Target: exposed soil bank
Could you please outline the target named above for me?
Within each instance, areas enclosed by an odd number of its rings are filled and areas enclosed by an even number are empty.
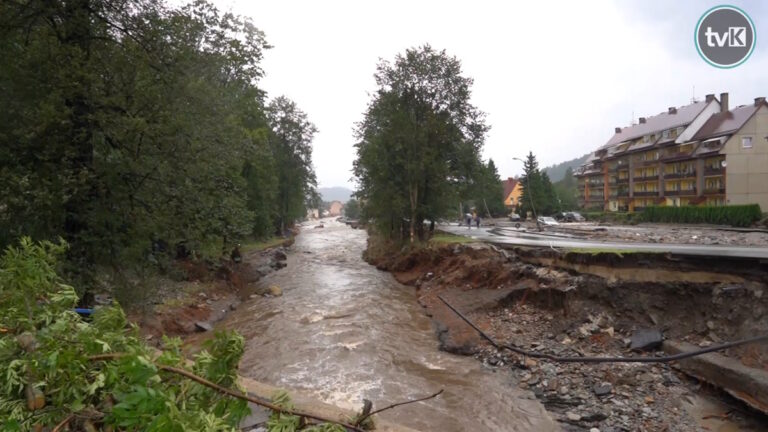
[[[496,339],[529,350],[568,356],[636,355],[626,348],[634,331],[646,328],[662,330],[666,338],[704,346],[768,332],[768,292],[764,270],[746,265],[682,262],[660,255],[619,256],[615,254],[561,256],[555,251],[507,251],[483,244],[453,244],[395,252],[371,238],[365,258],[380,269],[391,271],[400,282],[418,287],[419,300],[435,323],[442,349],[455,353],[472,354],[491,366],[512,369],[520,387],[531,389],[566,430],[695,430],[706,428],[739,427],[743,430],[765,430],[768,426],[765,418],[732,400],[733,408],[723,406],[718,391],[703,401],[696,394],[708,390],[667,364],[609,364],[593,365],[540,362],[512,354],[496,352],[436,298],[439,293]],[[768,354],[765,344],[734,348],[722,354],[748,367],[767,368]],[[702,412],[701,405],[720,412]],[[652,276],[658,269],[664,278]]]
[[[174,289],[144,307],[137,307],[128,313],[129,319],[139,325],[142,335],[149,340],[160,342],[160,335],[175,336],[183,336],[198,332],[208,331],[217,322],[223,319],[229,311],[235,310],[243,301],[252,295],[271,295],[268,291],[256,292],[255,283],[265,276],[286,266],[286,249],[294,241],[290,239],[281,245],[261,251],[254,251],[244,254],[240,263],[229,262],[219,267],[218,271],[212,272],[198,265],[186,264],[189,281],[177,283]]]

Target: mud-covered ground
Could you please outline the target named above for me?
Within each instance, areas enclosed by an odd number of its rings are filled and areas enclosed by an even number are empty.
[[[288,241],[283,245],[261,251],[254,251],[244,254],[240,263],[229,262],[223,263],[213,270],[203,263],[194,263],[182,261],[175,264],[181,268],[186,276],[186,280],[174,282],[164,279],[157,280],[156,288],[149,297],[130,307],[128,311],[128,318],[139,326],[142,335],[150,342],[160,343],[161,336],[184,336],[194,333],[208,331],[229,312],[236,309],[242,301],[253,295],[279,295],[279,292],[270,292],[268,288],[261,292],[256,292],[255,283],[268,274],[285,267],[286,256],[285,249],[292,242]]]
[[[628,225],[602,224],[585,222],[583,223],[565,223],[552,227],[547,227],[548,232],[564,233],[578,237],[596,240],[656,243],[692,244],[710,245],[768,246],[768,230],[744,230],[707,226],[666,224],[648,224]]]
[[[451,244],[386,253],[387,247],[370,239],[366,259],[381,269],[391,271],[399,281],[418,287],[419,300],[435,322],[442,349],[456,353],[473,355],[490,367],[510,371],[520,388],[530,389],[567,431],[624,431],[767,430],[768,421],[760,414],[681,373],[671,364],[608,363],[604,364],[558,363],[498,351],[442,304],[436,295],[441,295],[497,341],[535,352],[544,352],[560,356],[659,356],[661,352],[633,353],[628,348],[632,335],[643,329],[659,329],[666,338],[686,341],[702,346],[752,335],[757,331],[768,331],[768,323],[763,315],[767,305],[765,280],[746,280],[741,283],[686,283],[683,277],[678,283],[652,284],[610,282],[596,276],[574,274],[552,268],[527,264],[514,253],[483,244]],[[725,353],[749,366],[764,368],[768,365],[768,351],[764,345],[738,348]]]

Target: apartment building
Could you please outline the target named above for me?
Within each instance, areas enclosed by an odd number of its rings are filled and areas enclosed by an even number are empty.
[[[608,142],[593,153],[575,173],[578,180],[579,203],[582,208],[615,211],[639,211],[649,206],[716,205],[756,203],[768,210],[768,107],[764,97],[756,98],[753,103],[729,109],[728,93],[722,93],[719,100],[713,95],[707,95],[705,100],[680,107],[670,107],[667,111],[652,117],[640,117],[638,123],[624,128],[615,128],[614,134]]]

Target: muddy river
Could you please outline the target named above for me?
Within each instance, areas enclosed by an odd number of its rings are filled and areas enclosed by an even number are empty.
[[[442,388],[446,392],[438,398],[390,410],[380,414],[383,418],[423,431],[515,431],[550,430],[552,423],[539,403],[513,385],[507,371],[488,369],[472,358],[458,356],[439,351],[431,322],[417,302],[414,289],[397,283],[390,274],[380,271],[363,261],[361,256],[366,244],[366,232],[326,220],[324,229],[305,226],[289,252],[288,267],[265,278],[260,283],[283,288],[283,297],[254,299],[242,305],[226,319],[225,326],[240,331],[247,340],[247,348],[240,368],[243,375],[266,383],[305,391],[326,402],[349,408],[360,409],[363,397],[372,400],[378,408],[393,402],[427,395]]]

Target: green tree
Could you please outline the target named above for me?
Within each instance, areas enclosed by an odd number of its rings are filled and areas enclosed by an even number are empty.
[[[316,178],[312,164],[312,149],[311,142],[317,129],[308,119],[305,113],[298,108],[294,102],[283,96],[271,101],[267,107],[267,115],[272,132],[270,136],[270,142],[278,176],[276,225],[281,233],[296,220],[305,217],[307,206],[310,202],[316,204],[320,198],[316,190]]]
[[[478,169],[479,173],[476,191],[479,198],[476,203],[481,214],[490,213],[492,217],[498,217],[506,214],[506,209],[504,205],[504,188],[493,159],[489,159],[488,164],[481,164]]]
[[[578,208],[577,193],[578,195],[577,186],[577,182],[575,177],[573,174],[573,168],[568,167],[565,172],[563,179],[553,184],[553,187],[556,195],[560,200],[563,210],[573,210]]]
[[[358,219],[360,216],[361,210],[359,202],[356,199],[352,198],[345,203],[344,208],[344,212],[345,216],[351,219]]]
[[[357,159],[354,164],[354,173],[359,184],[358,196],[365,200],[364,216],[374,220],[379,229],[391,235],[406,232],[412,243],[418,237],[423,238],[423,220],[428,219],[433,221],[447,214],[469,190],[479,163],[479,152],[488,129],[484,122],[484,115],[470,103],[472,79],[462,76],[460,60],[426,46],[407,50],[403,55],[398,55],[393,63],[382,61],[378,66],[375,78],[379,87],[357,129]]]
[[[522,185],[522,192],[520,200],[521,213],[524,215],[529,212],[539,216],[549,215],[561,210],[560,206],[552,184],[547,174],[539,170],[538,163],[532,152],[529,152],[524,163],[524,173],[520,180]]]
[[[147,265],[149,251],[165,250],[169,256],[181,244],[194,255],[215,257],[244,235],[267,236],[287,218],[296,218],[315,181],[308,158],[310,133],[303,136],[298,147],[282,119],[296,115],[291,104],[274,100],[270,116],[265,113],[264,94],[256,85],[263,74],[260,65],[264,49],[269,48],[262,33],[249,20],[219,11],[203,0],[183,7],[171,7],[159,0],[28,0],[17,2],[0,2],[0,48],[7,59],[0,64],[0,142],[0,247],[25,234],[39,240],[63,237],[69,242],[67,267],[87,282],[97,266]],[[297,155],[302,169],[295,169]]]

